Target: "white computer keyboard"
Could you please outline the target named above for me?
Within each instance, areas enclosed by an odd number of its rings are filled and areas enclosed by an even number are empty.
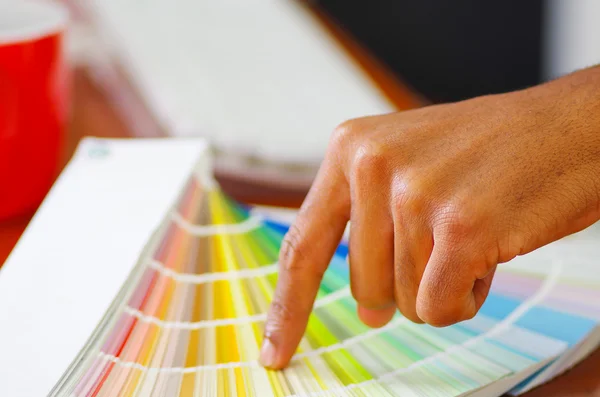
[[[168,133],[175,136],[204,136],[220,149],[242,152],[262,159],[297,163],[320,161],[334,126],[347,119],[392,111],[393,107],[362,71],[343,51],[303,6],[292,0],[85,0],[88,11],[148,107]]]

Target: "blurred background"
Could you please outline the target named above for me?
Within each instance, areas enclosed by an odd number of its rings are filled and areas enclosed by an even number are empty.
[[[594,65],[600,61],[600,25],[596,22],[600,12],[600,2],[593,0],[574,1],[564,0],[493,1],[486,2],[466,0],[449,2],[440,0],[410,1],[391,1],[381,0],[365,1],[320,0],[314,1],[382,61],[399,77],[432,102],[449,102],[492,93],[509,91],[530,86],[586,66]]]
[[[600,61],[600,2],[593,0],[546,0],[486,2],[472,0],[452,1],[329,0],[189,1],[84,0],[70,3],[75,20],[71,35],[74,60],[87,70],[96,85],[102,88],[134,136],[203,136],[210,139],[219,155],[218,172],[280,187],[305,189],[314,174],[334,127],[346,119],[525,88]]]
[[[311,1],[275,0],[45,0],[66,6],[71,16],[64,43],[72,78],[69,121],[65,127],[55,177],[68,160],[81,136],[122,137],[204,137],[211,141],[217,156],[216,173],[225,190],[240,200],[259,203],[299,206],[318,167],[333,128],[346,119],[465,99],[470,97],[524,88],[600,62],[600,2],[595,0],[463,1],[427,0],[315,0]],[[0,222],[0,260],[1,264],[34,212],[35,205]],[[0,176],[0,189],[20,194],[17,186],[3,186]],[[8,164],[0,174],[14,172]],[[31,164],[39,168],[56,165]]]

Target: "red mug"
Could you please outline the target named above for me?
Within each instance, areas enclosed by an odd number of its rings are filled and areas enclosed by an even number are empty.
[[[64,45],[66,27],[68,22],[68,12],[62,5],[47,1],[43,2],[28,0],[0,0],[0,220],[33,211],[39,205],[50,188],[58,171],[68,112],[69,73]]]

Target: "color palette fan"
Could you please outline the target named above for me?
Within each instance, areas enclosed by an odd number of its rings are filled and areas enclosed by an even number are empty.
[[[516,263],[499,267],[489,297],[476,318],[443,329],[413,324],[398,313],[388,325],[374,330],[360,323],[349,287],[346,241],[342,241],[324,277],[308,327],[290,366],[282,371],[268,371],[257,364],[264,322],[277,280],[277,261],[280,244],[294,215],[294,211],[240,205],[224,194],[211,178],[206,159],[200,159],[175,203],[153,234],[127,280],[83,350],[51,393],[58,396],[438,396],[519,394],[547,380],[579,361],[600,344],[600,283],[564,272],[568,259],[546,261],[532,268]]]

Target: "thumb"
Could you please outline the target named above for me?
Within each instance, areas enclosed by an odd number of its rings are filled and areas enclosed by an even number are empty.
[[[488,295],[496,267],[491,268],[483,261],[477,260],[470,249],[463,244],[461,249],[456,249],[461,244],[441,244],[435,245],[419,286],[417,301],[417,314],[425,322],[433,326],[441,327],[450,325],[473,318],[480,309]]]

